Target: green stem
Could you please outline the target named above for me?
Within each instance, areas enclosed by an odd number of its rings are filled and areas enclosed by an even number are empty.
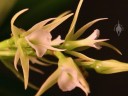
[[[15,56],[15,51],[0,51],[0,56]]]
[[[66,57],[61,53],[63,52],[57,51],[55,51],[54,54],[58,59],[64,59]]]
[[[83,66],[88,69],[92,69],[94,67],[95,63],[93,63],[97,61],[87,62],[81,62],[77,60],[74,61],[78,64],[76,65]]]
[[[0,42],[0,50],[6,50],[4,49],[14,48],[15,47],[14,42],[14,38],[10,38],[5,40]]]

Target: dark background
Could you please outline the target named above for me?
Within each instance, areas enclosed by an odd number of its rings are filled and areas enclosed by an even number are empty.
[[[95,49],[91,48],[85,52],[85,54],[91,57],[102,60],[109,59],[115,59],[124,62],[128,62],[128,43],[127,45],[128,39],[128,23],[127,21],[128,15],[127,11],[128,7],[128,1],[126,0],[84,0],[79,16],[78,22],[77,23],[76,30],[88,22],[95,19],[100,18],[106,17],[110,19],[103,21],[99,22],[86,31],[86,33],[81,37],[89,36],[87,35],[91,34],[94,29],[100,29],[101,33],[100,38],[109,38],[109,43],[115,46],[121,51],[123,55],[122,56],[118,54],[112,50],[108,48],[104,47],[99,51]],[[16,20],[15,25],[22,28],[27,30],[28,29],[33,25],[38,22],[47,18],[54,17],[67,10],[72,10],[74,13],[77,6],[79,0],[25,0],[19,0],[11,10],[7,17],[4,21],[0,27],[0,39],[1,41],[9,37],[11,32],[10,29],[10,21],[13,15],[20,10],[25,8],[29,8],[30,10],[23,15],[22,15]],[[98,74],[94,71],[93,70],[89,70],[89,75],[87,79],[90,85],[91,93],[89,96],[128,96],[128,72],[116,73],[118,74],[104,75]],[[33,96],[37,92],[34,90],[29,88],[29,89],[25,91],[23,85],[23,83],[18,80],[3,64],[0,64],[0,96],[12,96]],[[70,92],[66,92],[64,93],[58,88],[57,84],[51,88],[47,91],[45,93],[43,96],[85,96],[84,92],[78,88],[77,88]],[[71,18],[65,22],[60,26],[53,31],[53,37],[55,37],[59,34],[61,34],[63,38],[67,32],[70,25]],[[119,20],[124,29],[124,30],[119,37],[116,32],[114,30],[114,26],[117,24],[118,20]],[[31,79],[34,79],[37,83],[39,79],[39,83],[40,83],[45,80],[47,76],[46,75],[42,76],[38,76],[34,77],[35,75],[34,73],[32,77],[31,75]],[[53,66],[53,69],[47,68],[42,69],[49,74],[51,74],[55,68]],[[36,77],[37,79],[35,80]]]

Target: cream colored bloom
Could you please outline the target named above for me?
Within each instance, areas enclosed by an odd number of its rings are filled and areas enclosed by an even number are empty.
[[[64,49],[59,49],[51,46],[61,45],[60,44],[64,42],[64,40],[61,40],[61,36],[59,35],[56,39],[52,40],[52,37],[50,32],[60,24],[72,15],[73,14],[68,14],[68,15],[60,17],[56,19],[57,18],[53,18],[47,19],[38,23],[28,30],[28,33],[31,33],[26,35],[28,36],[25,36],[25,38],[29,45],[35,50],[38,57],[41,57],[46,53],[47,49],[51,50],[60,51],[64,51]],[[55,20],[49,24],[46,24],[50,21],[53,20]]]
[[[61,60],[60,59],[59,66],[61,67],[59,67],[61,71],[60,74],[60,76],[58,78],[58,82],[59,88],[63,91],[70,91],[77,87],[81,88],[85,93],[87,96],[89,92],[90,94],[90,92],[88,84],[82,74],[77,66],[74,62],[72,58],[65,58]]]
[[[36,53],[38,57],[41,57],[46,53],[47,49],[59,51],[64,51],[61,49],[59,49],[52,47],[51,43],[52,45],[52,39],[51,41],[52,37],[50,33],[51,32],[48,32],[43,29],[38,29],[36,30],[27,36],[25,38],[30,46],[34,49],[35,49]],[[63,43],[63,40],[59,39],[55,39],[54,42],[57,42],[56,45],[60,45],[58,44]]]
[[[63,47],[69,50],[73,50],[73,49],[85,46],[86,48],[86,46],[93,47],[97,49],[100,49],[101,48],[100,45],[101,42],[109,40],[110,39],[96,39],[99,37],[100,31],[98,29],[94,30],[94,31],[91,35],[84,39],[78,40],[66,41],[63,46],[65,46]]]
[[[109,40],[110,39],[98,39],[98,38],[100,34],[100,30],[97,29],[95,30],[94,31],[91,35],[86,38],[85,42],[88,46],[93,47],[97,49],[100,49],[101,48],[99,44],[98,43]],[[86,41],[87,41],[87,42],[86,43]],[[90,41],[90,42],[89,43],[89,41]]]
[[[87,96],[89,92],[90,92],[88,86],[87,81],[86,84],[85,82],[86,86],[82,84],[84,83],[81,83],[80,77],[76,69],[75,71],[73,68],[69,67],[65,68],[67,67],[62,67],[61,69],[61,73],[58,79],[58,83],[59,87],[62,91],[70,91],[77,87],[81,88],[86,94]]]

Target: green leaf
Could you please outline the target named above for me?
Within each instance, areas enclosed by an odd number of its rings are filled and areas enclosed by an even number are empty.
[[[73,40],[75,40],[81,36],[87,29],[97,22],[102,20],[106,20],[108,18],[98,18],[100,19],[96,19],[86,24],[77,31],[73,36]]]

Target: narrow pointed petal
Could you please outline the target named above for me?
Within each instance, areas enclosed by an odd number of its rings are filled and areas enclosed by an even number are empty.
[[[37,30],[42,29],[44,25],[51,21],[55,19],[56,18],[50,18],[48,19],[47,19],[36,24],[31,28],[28,30],[28,32],[29,34]]]
[[[58,63],[54,61],[52,61],[43,57],[44,58],[37,58],[43,62],[47,62],[45,63],[52,65],[50,64],[54,64],[57,65]]]
[[[99,40],[94,40],[94,43],[93,43],[88,46],[93,47],[97,49],[101,49],[102,47],[101,48],[100,43],[106,41],[110,39],[97,39]]]
[[[73,40],[75,40],[79,38],[86,30],[94,24],[99,21],[109,19],[107,18],[98,18],[100,19],[96,19],[86,24],[79,29],[73,36]]]
[[[53,40],[52,39],[51,45],[56,46],[54,45],[59,45],[65,41],[63,39],[62,41],[60,34],[58,37]]]
[[[44,83],[36,94],[35,96],[40,96],[47,90],[51,87],[56,83],[58,78],[60,74],[60,70],[58,69],[53,73],[52,73]]]
[[[14,66],[17,71],[18,71],[17,64],[18,66],[18,62],[20,58],[19,50],[17,49],[14,60]]]
[[[37,59],[38,58],[33,57],[29,57],[30,61],[34,64],[34,63],[44,66],[49,66],[49,65],[42,62]]]
[[[106,42],[100,42],[99,45],[108,47],[112,49],[121,55],[122,55],[121,51],[114,46]]]
[[[66,53],[76,57],[82,59],[82,60],[91,61],[96,61],[94,59],[87,56],[79,52],[73,51],[66,51]]]
[[[31,70],[41,74],[44,74],[44,72],[32,66],[30,66],[30,68]]]
[[[56,20],[60,19],[70,13],[72,12],[70,11],[65,11],[65,12],[61,14],[57,17],[56,18],[56,19],[51,23],[56,22]]]
[[[83,0],[80,0],[75,13],[74,17],[69,30],[66,36],[65,40],[71,40],[72,37],[74,33],[74,29],[76,24],[79,12],[83,2]]]
[[[76,86],[83,90],[86,95],[87,96],[88,96],[88,94],[90,93],[90,89],[89,91],[88,86],[87,89],[84,85],[84,87],[79,83],[77,83]]]
[[[15,14],[11,20],[11,27],[12,33],[15,37],[17,35],[17,31],[14,31],[18,28],[15,26],[14,27],[14,23],[18,16],[22,14],[23,13],[29,9],[24,9]]]
[[[82,74],[78,68],[77,67],[78,71],[79,75],[78,73],[79,81],[78,87],[79,87],[84,91],[87,96],[89,96],[87,95],[91,92],[90,91],[89,85],[85,78]]]
[[[29,60],[28,56],[26,56],[21,46],[19,44],[18,49],[19,47],[20,58],[21,64],[23,71],[24,79],[24,83],[25,89],[26,89],[28,85],[29,73]]]
[[[55,22],[48,24],[45,26],[44,25],[44,29],[48,31],[49,32],[50,32],[62,23],[67,19],[73,15],[73,13],[69,14],[59,19],[55,20]]]

